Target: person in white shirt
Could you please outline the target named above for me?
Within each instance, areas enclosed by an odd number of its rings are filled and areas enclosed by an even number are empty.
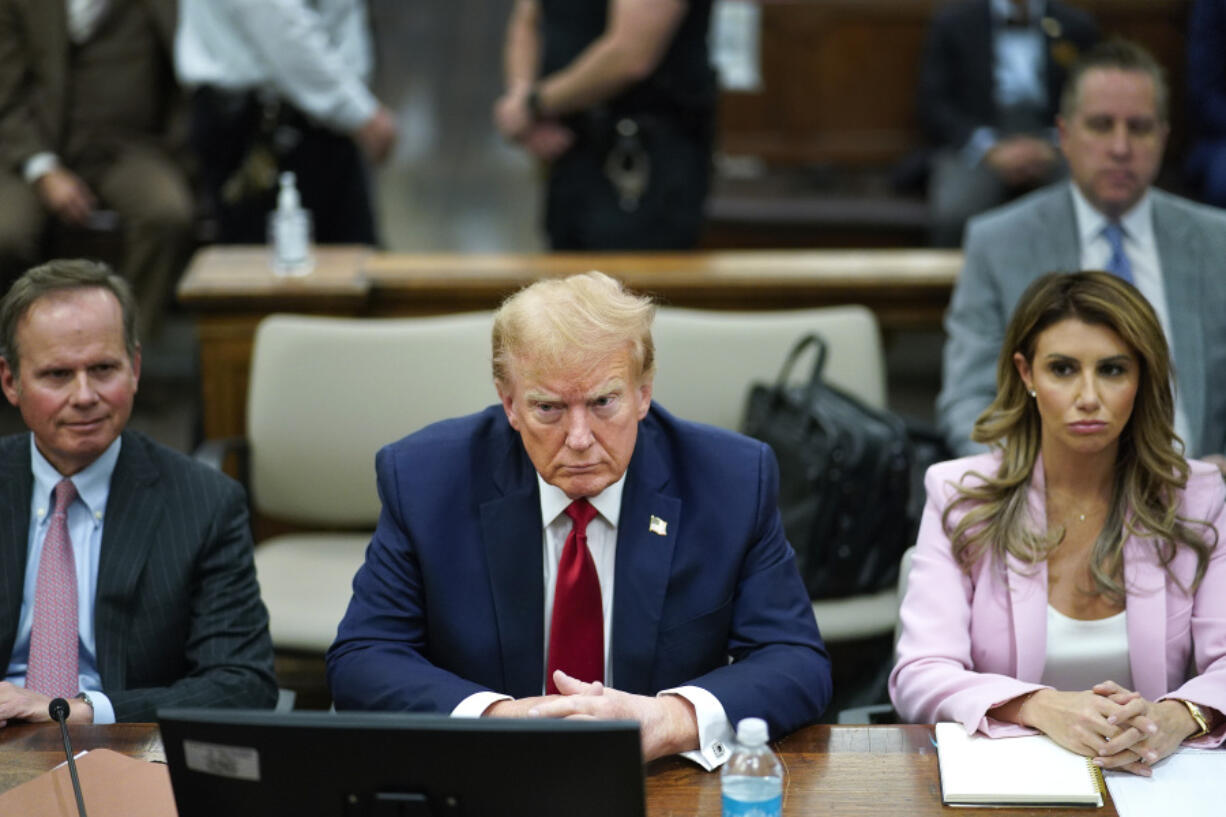
[[[1211,459],[1223,468],[1226,444],[1226,322],[1226,213],[1153,189],[1168,135],[1167,91],[1160,66],[1141,48],[1118,39],[1096,47],[1074,68],[1064,94],[1058,125],[1062,151],[1069,165],[1071,182],[1049,187],[970,221],[964,246],[964,263],[947,313],[942,388],[937,401],[937,421],[950,448],[961,456],[984,450],[970,439],[972,425],[995,395],[994,364],[1010,313],[1027,285],[1045,272],[1105,268],[1132,282],[1151,302],[1169,342],[1175,366],[1175,428],[1187,456]]]
[[[313,213],[316,239],[322,243],[378,243],[365,160],[379,164],[389,156],[398,132],[392,113],[368,89],[374,58],[366,4],[363,0],[266,0],[182,0],[175,46],[175,66],[181,83],[193,90],[193,141],[200,156],[205,183],[218,215],[222,243],[265,241],[267,213],[275,206],[277,176],[284,171],[294,171],[304,206]]]

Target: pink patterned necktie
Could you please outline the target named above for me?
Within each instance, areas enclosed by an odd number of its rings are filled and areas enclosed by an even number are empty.
[[[586,527],[598,512],[586,499],[580,498],[569,505],[564,512],[573,520],[572,529],[565,542],[558,569],[550,631],[550,647],[547,665],[546,690],[549,695],[558,692],[553,680],[554,669],[561,669],[572,677],[585,682],[604,681],[604,662],[602,595],[594,563],[587,544]]]
[[[26,682],[26,687],[52,697],[70,698],[78,692],[78,606],[75,562],[67,522],[67,509],[79,494],[71,480],[63,479],[55,487],[55,505],[44,543],[38,571]]]

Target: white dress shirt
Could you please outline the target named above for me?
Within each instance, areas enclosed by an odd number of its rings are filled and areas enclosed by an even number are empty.
[[[1147,192],[1135,206],[1121,217],[1120,224],[1124,233],[1124,249],[1130,263],[1134,285],[1153,307],[1168,343],[1172,343],[1171,325],[1160,261],[1153,229],[1152,200]],[[1081,254],[1080,262],[1082,270],[1105,270],[1111,255],[1111,246],[1102,232],[1109,221],[1088,202],[1075,183],[1071,183]],[[1184,442],[1186,452],[1199,451],[1199,440],[1193,439],[1184,409],[1184,400],[1177,387],[1175,393],[1175,431]]]
[[[66,6],[69,36],[72,42],[79,44],[87,41],[94,31],[104,12],[109,8],[110,0],[66,0]]]
[[[344,133],[353,133],[374,115],[378,103],[367,87],[373,65],[373,53],[365,0],[181,0],[175,47],[175,68],[181,83],[189,87],[209,86],[229,91],[264,90],[284,98],[315,121]]]
[[[594,562],[601,591],[604,634],[604,685],[616,688],[611,662],[612,620],[617,532],[625,476],[588,500],[598,512],[587,528],[588,548]],[[573,501],[560,489],[546,482],[537,474],[543,521],[543,559],[545,598],[544,637],[546,662],[548,657],[554,595],[558,567],[566,539],[574,525],[564,511]],[[686,757],[709,771],[718,767],[730,756],[729,749],[734,731],[721,704],[715,696],[701,687],[689,685],[661,691],[658,695],[673,694],[681,696],[693,705],[699,732],[699,749],[682,753]],[[477,692],[461,701],[450,714],[459,717],[478,717],[492,704],[500,700],[509,700],[510,696],[492,692]],[[543,694],[547,667],[542,664],[541,670]]]
[[[102,534],[111,477],[119,455],[122,440],[118,437],[94,462],[71,478],[79,497],[67,508],[67,520],[74,558],[78,592],[79,660],[79,690],[89,692],[95,723],[115,723],[113,704],[102,691],[98,670],[94,616]],[[25,578],[17,632],[4,680],[24,687],[28,661],[38,569],[54,503],[54,488],[63,477],[39,452],[31,433],[30,444],[32,458],[33,486]]]

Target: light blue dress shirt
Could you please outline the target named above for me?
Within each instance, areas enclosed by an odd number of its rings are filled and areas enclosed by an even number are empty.
[[[78,593],[79,641],[79,689],[88,693],[93,706],[95,723],[115,723],[113,704],[102,691],[98,669],[94,612],[103,527],[111,477],[120,451],[121,439],[117,438],[94,463],[71,477],[79,497],[68,507],[67,520],[74,553]],[[63,477],[38,450],[32,433],[30,439],[33,482],[26,570],[18,628],[5,679],[18,686],[25,686],[38,571],[45,537],[54,505],[54,488]]]

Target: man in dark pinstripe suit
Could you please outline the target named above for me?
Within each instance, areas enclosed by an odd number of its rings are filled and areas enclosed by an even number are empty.
[[[273,706],[277,693],[266,613],[256,581],[245,501],[241,488],[231,480],[135,432],[124,431],[138,385],[140,361],[132,296],[126,284],[103,265],[85,261],[54,261],[26,272],[0,304],[0,386],[32,432],[0,439],[0,664],[6,671],[0,686],[0,725],[10,720],[47,720],[48,694],[25,686],[33,635],[39,626],[39,565],[51,520],[55,485],[68,478],[74,483],[65,518],[75,565],[78,631],[76,663],[78,682],[71,704],[71,721],[151,721],[163,706]]]

